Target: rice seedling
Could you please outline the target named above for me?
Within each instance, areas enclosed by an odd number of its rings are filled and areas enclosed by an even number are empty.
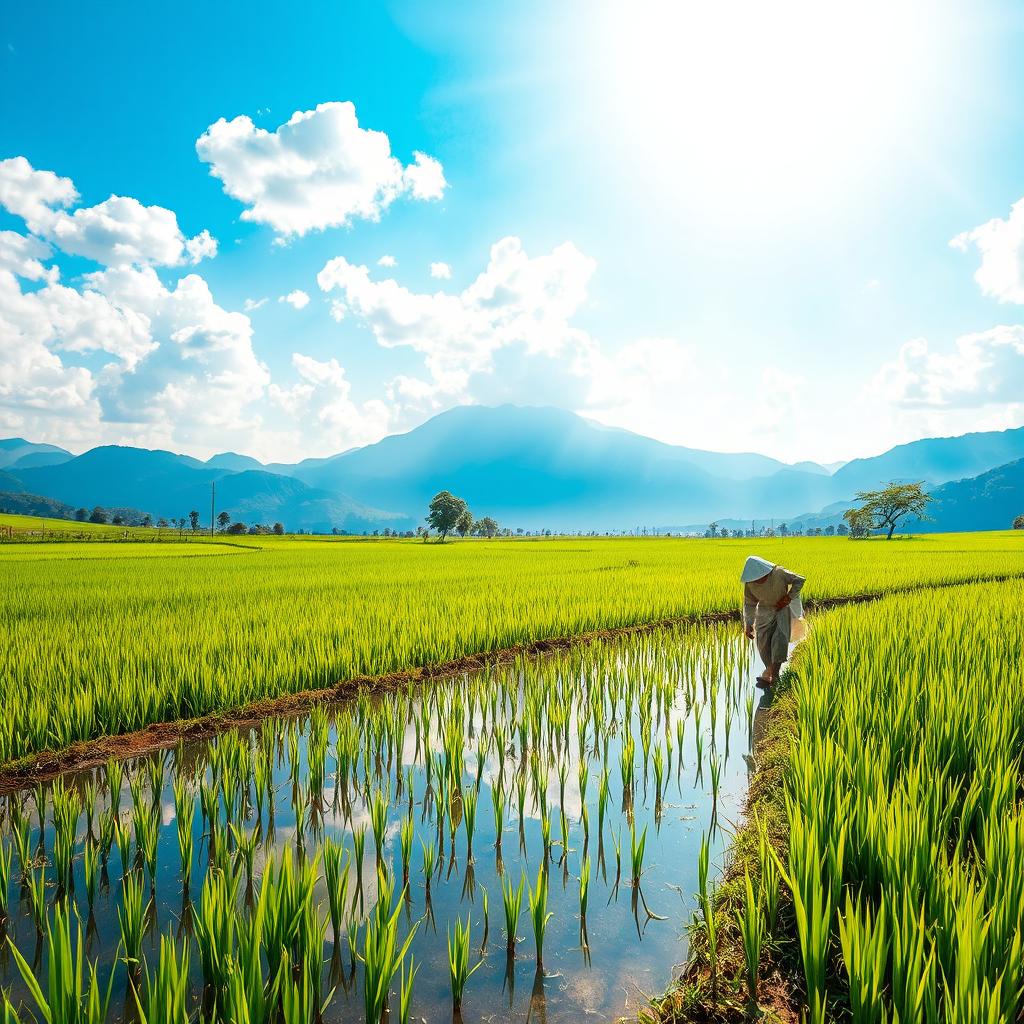
[[[151,888],[155,890],[156,880],[156,870],[159,841],[159,808],[141,806],[136,805],[133,812],[135,836],[137,846],[150,879]]]
[[[476,790],[468,787],[462,794],[463,823],[465,827],[467,844],[467,861],[472,863],[472,845],[476,822],[477,800]]]
[[[188,1024],[190,1017],[188,1002],[189,988],[189,968],[190,956],[188,942],[184,943],[179,950],[172,933],[161,936],[155,970],[151,971],[148,962],[144,959],[141,969],[141,986],[131,985],[140,1024]]]
[[[516,930],[521,911],[525,879],[521,874],[518,887],[514,888],[507,873],[502,878],[502,888],[507,944],[507,952],[509,956],[515,956]]]
[[[9,844],[0,840],[0,921],[7,917],[8,911],[8,894],[12,868],[13,854],[13,847]]]
[[[707,943],[709,968],[711,983],[712,1002],[717,1004],[718,988],[718,927],[714,909],[714,894],[708,883],[708,875],[710,856],[710,846],[708,836],[702,836],[698,860],[698,884],[699,888],[698,899],[702,914],[704,931]]]
[[[437,849],[433,841],[429,842],[421,839],[422,855],[422,866],[426,889],[429,891],[431,881],[435,868],[437,856]]]
[[[380,791],[375,791],[371,799],[369,808],[375,848],[376,861],[381,862],[383,845],[387,829],[387,819],[388,805],[386,797]]]
[[[543,951],[544,939],[548,923],[554,913],[547,911],[548,895],[548,875],[543,865],[538,871],[535,887],[528,887],[528,905],[534,932],[536,948],[536,960],[538,971],[543,968]]]
[[[324,875],[328,897],[330,918],[334,943],[336,947],[340,940],[342,923],[346,913],[349,876],[350,855],[346,849],[331,839],[326,839],[323,845],[322,852],[324,868]]]
[[[357,878],[357,889],[360,907],[361,909],[363,905],[363,865],[366,835],[366,826],[362,825],[353,831],[353,839],[355,862]]]
[[[647,835],[647,827],[645,826],[638,840],[635,824],[631,823],[630,830],[630,836],[631,844],[630,848],[631,862],[631,884],[635,887],[639,886],[643,868],[643,864]]]
[[[408,970],[403,960],[400,971],[399,1020],[399,1024],[410,1024],[411,1018],[412,993],[416,975],[420,968],[415,962],[415,958],[410,954],[408,962]]]
[[[495,832],[495,846],[500,850],[502,842],[502,836],[505,825],[505,794],[500,782],[496,780],[491,787],[491,795]]]
[[[30,868],[25,880],[26,886],[29,893],[32,916],[38,932],[42,933],[46,930],[47,918],[47,905],[45,871],[45,866],[41,866],[37,871]]]
[[[83,849],[83,869],[87,903],[90,914],[93,910],[98,887],[100,864],[100,853],[98,845],[93,840],[87,840]]]
[[[454,936],[449,929],[447,940],[449,973],[453,1002],[453,1012],[458,1014],[461,1009],[463,994],[468,980],[482,964],[480,959],[471,969],[469,965],[470,947],[470,922],[468,917],[464,925],[461,919],[456,916]]]
[[[749,872],[744,871],[744,899],[742,910],[736,912],[737,925],[742,939],[744,953],[748,999],[752,1006],[756,1006],[758,1000],[759,974],[765,927],[760,898],[755,893]]]
[[[588,948],[587,923],[587,912],[589,900],[589,892],[591,865],[589,857],[585,857],[582,863],[579,881],[580,929],[581,943],[584,949]]]
[[[54,905],[52,920],[47,929],[47,968],[45,992],[33,969],[27,962],[13,942],[9,944],[10,951],[24,983],[42,1018],[49,1024],[102,1024],[107,1014],[115,977],[113,972],[105,991],[100,987],[95,963],[85,966],[83,937],[79,923],[72,930],[70,909],[62,900]]]
[[[381,1024],[387,1013],[390,988],[393,979],[404,961],[417,929],[416,924],[411,928],[403,943],[398,942],[398,921],[401,910],[401,899],[396,901],[392,910],[392,892],[389,884],[383,877],[383,871],[378,871],[378,885],[382,896],[368,919],[364,933],[364,943],[361,958],[364,965],[364,1003],[366,1024]]]
[[[125,961],[131,970],[136,969],[140,961],[148,903],[144,896],[143,881],[137,872],[129,872],[122,877],[122,900],[117,912],[120,927],[121,943]]]
[[[251,832],[238,828],[234,823],[230,823],[228,829],[235,846],[233,857],[233,869],[237,871],[240,866],[244,866],[247,888],[251,889],[253,882],[253,875],[256,852],[260,841],[259,833],[255,829]]]

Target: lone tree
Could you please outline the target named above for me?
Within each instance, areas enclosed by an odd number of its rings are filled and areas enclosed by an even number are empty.
[[[926,511],[929,502],[934,499],[923,490],[923,481],[912,483],[903,483],[892,481],[880,490],[858,492],[856,496],[862,505],[844,512],[844,517],[850,525],[852,534],[856,532],[859,537],[865,535],[867,529],[886,530],[888,540],[904,517],[913,516],[921,520],[927,519]]]
[[[473,531],[479,535],[492,540],[497,534],[499,530],[499,525],[496,520],[489,516],[485,516],[474,524]]]
[[[445,490],[435,495],[429,506],[429,510],[426,520],[429,526],[438,532],[442,544],[447,535],[457,528],[463,513],[468,512],[468,508],[464,500],[453,495],[449,491]]]
[[[1024,514],[1023,514],[1016,517],[1013,522],[1013,529],[1017,529],[1024,530]]]
[[[189,518],[192,531],[196,533],[199,529],[199,512],[193,509],[189,514]]]
[[[230,525],[231,517],[227,511],[221,511],[217,517],[217,523],[221,530],[225,530]]]

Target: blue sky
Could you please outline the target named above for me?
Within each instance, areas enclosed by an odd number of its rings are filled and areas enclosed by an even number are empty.
[[[84,449],[98,443],[137,443],[206,455],[228,448],[275,460],[326,454],[403,429],[460,402],[556,404],[678,444],[831,461],[874,452],[916,437],[1024,424],[1024,204],[1024,69],[1024,14],[1016,3],[816,5],[802,1],[779,5],[370,3],[174,5],[21,5],[6,12],[0,37],[0,431]]]

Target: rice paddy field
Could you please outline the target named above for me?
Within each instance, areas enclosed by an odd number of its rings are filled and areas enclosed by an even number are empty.
[[[666,619],[735,610],[738,603],[738,569],[752,542],[741,540],[616,539],[470,542],[446,544],[252,538],[253,544],[0,544],[0,635],[0,765],[45,750],[57,750],[99,736],[131,732],[154,722],[191,718],[362,676],[379,676],[535,641]],[[1024,543],[1019,532],[930,536],[892,543],[813,538],[757,542],[766,558],[796,566],[809,580],[805,596],[813,600],[1024,573]]]
[[[616,539],[473,542],[447,545],[257,538],[250,544],[13,544],[0,547],[0,764],[24,766],[44,750],[301,691],[558,638],[589,637],[424,681],[399,680],[285,716],[9,790],[0,800],[0,1004],[5,1021],[210,1021],[611,1020],[651,1012],[692,946],[711,953],[711,990],[700,1019],[772,1018],[780,993],[765,991],[765,971],[789,961],[788,1013],[814,1021],[1019,1021],[1024,908],[1024,629],[1024,537],[998,533],[856,543],[828,537],[757,542],[757,553],[806,575],[811,627],[774,701],[753,689],[754,652],[731,618],[741,597],[737,574],[752,541]],[[759,828],[759,806],[746,804],[748,781],[759,773],[757,738],[784,708],[793,721],[775,802],[782,807],[780,831],[763,829],[727,913],[721,897],[735,827]],[[715,951],[729,942],[742,950],[740,971],[718,973]],[[614,635],[616,628],[664,622],[654,630]]]

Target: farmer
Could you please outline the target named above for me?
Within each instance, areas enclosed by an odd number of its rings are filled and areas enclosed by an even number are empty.
[[[802,613],[799,597],[805,578],[757,556],[749,556],[740,575],[744,588],[743,620],[745,636],[749,639],[756,639],[758,650],[765,667],[764,673],[756,678],[757,687],[766,688],[777,682],[783,664],[788,658],[791,629],[794,611],[790,604],[795,602],[798,618]]]

